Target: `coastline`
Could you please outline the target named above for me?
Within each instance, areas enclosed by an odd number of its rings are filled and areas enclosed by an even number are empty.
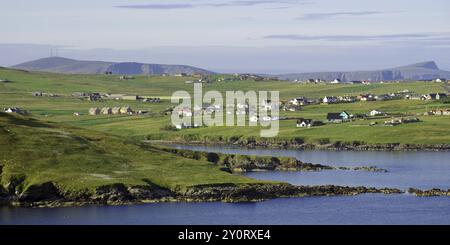
[[[276,150],[280,149],[303,150],[319,150],[342,151],[428,151],[433,152],[444,151],[442,152],[450,151],[450,144],[424,144],[420,145],[414,144],[387,143],[383,144],[364,144],[358,145],[341,143],[319,144],[306,143],[298,144],[287,141],[279,143],[270,143],[266,142],[260,143],[245,143],[237,141],[232,143],[220,141],[196,141],[174,140],[143,140],[144,143],[155,143],[165,145],[174,145],[179,144],[197,146],[218,146],[239,147],[243,147],[249,149],[272,149]]]
[[[26,207],[33,208],[49,208],[75,206],[97,205],[106,206],[130,205],[152,203],[177,202],[227,202],[231,203],[248,202],[259,202],[272,199],[281,198],[323,196],[329,196],[346,195],[351,196],[368,193],[391,194],[402,194],[406,192],[393,188],[372,188],[360,186],[358,187],[350,187],[330,185],[320,186],[297,186],[286,183],[272,184],[231,184],[196,186],[178,191],[163,190],[158,188],[151,190],[147,187],[127,187],[122,184],[117,184],[106,186],[99,188],[93,193],[83,193],[82,195],[74,196],[70,193],[64,193],[60,191],[51,183],[47,183],[30,189],[32,190],[18,196],[10,195],[0,198],[0,206]]]

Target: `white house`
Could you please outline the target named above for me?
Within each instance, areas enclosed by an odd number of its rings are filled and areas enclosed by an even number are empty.
[[[337,103],[339,101],[337,97],[331,97],[325,96],[323,100],[322,99],[323,103],[331,104],[329,103]]]
[[[342,81],[339,79],[335,79],[329,83],[333,84],[338,84]]]
[[[302,119],[304,118],[297,120],[297,127],[301,128],[306,127],[308,128],[312,126],[312,119]]]
[[[369,115],[371,116],[375,116],[385,114],[382,112],[377,110],[374,110],[370,111]]]

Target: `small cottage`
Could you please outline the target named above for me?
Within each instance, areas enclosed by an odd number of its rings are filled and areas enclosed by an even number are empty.
[[[4,108],[4,112],[9,113],[11,113],[24,114],[24,110],[23,112],[20,108],[14,107],[10,107],[8,108]]]
[[[313,125],[313,121],[312,119],[308,119],[300,118],[301,119],[297,120],[297,127],[302,128],[306,127],[309,128]]]
[[[120,114],[120,109],[122,108],[118,107],[113,107],[111,111],[111,112],[113,115],[117,115]]]
[[[93,107],[95,108],[90,108],[89,111],[89,115],[99,115],[101,111],[98,107]]]
[[[377,116],[385,114],[385,113],[382,112],[377,110],[373,110],[369,112],[369,115],[372,116]]]
[[[112,108],[108,107],[105,107],[101,109],[101,114],[104,115],[111,115],[112,113]]]
[[[337,123],[341,123],[350,119],[350,115],[345,111],[344,111],[340,113],[328,113],[327,116],[327,120],[330,122]]]
[[[133,111],[129,106],[125,106],[120,108],[120,113],[123,114],[132,114],[133,112]]]

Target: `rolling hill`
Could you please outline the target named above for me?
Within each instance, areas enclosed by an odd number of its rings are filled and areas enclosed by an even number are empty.
[[[359,80],[384,81],[401,80],[426,80],[440,78],[450,78],[450,71],[440,70],[434,61],[428,61],[426,62],[418,63],[410,65],[387,69],[371,71],[359,71],[337,72],[322,72],[300,73],[286,74],[278,75],[279,79],[290,80],[324,79],[328,81],[336,79],[339,79],[344,82]]]
[[[185,73],[190,75],[195,73],[204,74],[213,74],[214,72],[192,66],[182,65],[150,64],[131,62],[123,62],[118,63],[114,62],[76,60],[60,57],[48,57],[16,65],[12,67],[12,68],[30,71],[40,71],[56,73],[75,74],[101,74],[107,72],[112,72],[113,74],[130,75],[135,75],[144,74],[155,75],[170,74]]]

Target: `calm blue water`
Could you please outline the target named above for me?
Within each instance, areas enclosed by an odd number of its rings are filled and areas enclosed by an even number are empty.
[[[191,146],[174,146],[175,148],[236,154],[241,154],[267,156],[285,156],[294,157],[305,162],[335,166],[347,166],[351,167],[360,166],[376,166],[380,168],[387,169],[389,173],[381,173],[361,171],[335,171],[335,170],[315,172],[259,172],[247,173],[246,175],[253,178],[267,180],[276,180],[283,181],[298,185],[316,185],[331,184],[349,186],[392,187],[405,190],[411,187],[423,189],[437,188],[450,189],[450,152],[401,152],[379,151],[311,151],[289,150],[270,150],[229,148],[219,147]]]
[[[272,200],[259,203],[166,203],[113,207],[101,207],[97,206],[47,209],[33,209],[0,207],[0,224],[450,224],[450,197],[416,197],[406,194],[394,195],[366,194],[357,196],[289,198]],[[259,179],[280,180],[296,184],[314,185],[318,184],[361,185],[379,187],[395,187],[405,189],[410,187],[450,189],[450,152],[349,152],[327,151],[265,150],[255,150],[209,147],[178,146],[178,148],[229,153],[296,157],[302,161],[339,166],[365,166],[374,165],[389,170],[389,173],[374,173],[358,171],[287,172],[265,172],[247,173],[248,176]]]
[[[24,208],[14,209],[0,209],[0,224],[151,224],[300,224],[450,224],[450,198],[439,197],[427,198],[420,198],[407,195],[397,195],[393,197],[381,195],[370,194],[351,197],[320,197],[279,199],[258,203],[233,204],[227,203],[169,203],[114,207],[91,207],[44,209],[28,209]]]

